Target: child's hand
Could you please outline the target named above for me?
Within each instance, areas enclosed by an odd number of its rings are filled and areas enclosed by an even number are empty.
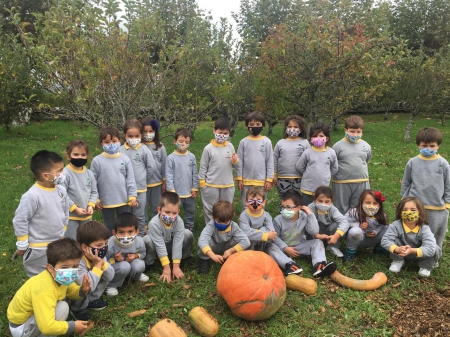
[[[85,209],[78,207],[73,211],[79,216],[86,215],[87,213]]]
[[[221,264],[225,261],[224,260],[223,256],[214,254],[211,254],[210,258],[215,262]]]
[[[130,207],[137,207],[139,205],[137,201],[135,200],[137,199],[131,199],[129,203],[130,203]]]
[[[124,259],[122,255],[122,252],[120,251],[114,255],[114,258],[116,262],[122,262]]]
[[[237,251],[233,248],[229,248],[231,249],[226,250],[223,255],[223,259],[225,260],[229,258],[230,256],[236,252]]]
[[[363,222],[358,226],[364,231],[368,228],[368,224],[367,222]]]
[[[125,260],[126,262],[130,262],[129,263],[138,258],[138,255],[133,253],[128,253]]]
[[[196,191],[191,191],[191,197],[195,199],[197,197],[197,193],[199,192]]]
[[[415,253],[415,249],[412,248],[408,245],[404,245],[406,246],[401,246],[396,248],[394,251],[396,253],[400,256],[402,257],[406,257],[408,255],[413,254]]]
[[[99,264],[101,269],[101,266],[103,266],[103,265],[105,261],[101,258],[98,256],[98,252],[96,249],[95,254],[93,254],[91,248],[89,247],[88,246],[84,253],[87,259],[91,261],[93,265],[95,265]]]
[[[88,215],[92,215],[94,211],[93,207],[90,205],[88,205],[86,209],[86,214]]]
[[[270,190],[272,186],[272,182],[270,182],[266,181],[264,187],[265,190],[268,191]]]
[[[85,274],[83,278],[82,284],[81,287],[82,291],[87,295],[91,289],[91,284],[89,278],[87,274]]]
[[[289,256],[292,258],[296,258],[300,256],[300,253],[295,250],[295,247],[290,247],[288,246],[284,248],[284,252]]]
[[[74,332],[81,335],[85,334],[87,330],[88,324],[88,322],[86,321],[82,321],[78,320],[74,322],[75,324]]]
[[[278,234],[274,231],[270,230],[272,231],[267,232],[268,234],[268,239],[273,240],[276,238],[277,238]]]
[[[244,187],[244,184],[242,180],[239,180],[238,183],[238,189],[241,191],[243,191]]]
[[[376,235],[377,234],[373,231],[367,233],[365,233],[366,237],[371,238],[375,237]]]
[[[179,279],[184,278],[184,274],[181,269],[180,270],[179,264],[175,264],[174,263],[172,272],[174,280],[175,279]]]
[[[336,233],[331,236],[329,236],[328,240],[328,244],[331,245],[336,244],[340,237],[342,237],[338,234],[340,233]]]
[[[166,183],[164,180],[163,183],[161,187],[161,191],[162,193],[166,191]]]
[[[23,250],[17,250],[17,256],[23,256],[25,254],[26,250],[27,249]]]
[[[163,267],[163,271],[160,277],[163,281],[164,282],[170,283],[171,281],[171,271],[169,263],[168,265],[167,265]]]
[[[104,208],[103,207],[101,203],[102,202],[97,202],[96,205],[96,209],[100,211]]]
[[[327,240],[331,237],[325,234],[317,234],[313,237],[316,239],[323,240]]]
[[[309,207],[304,205],[300,207],[301,210],[308,215],[312,213]]]
[[[232,157],[231,158],[233,163],[236,163],[238,161],[238,157],[236,153],[233,153]]]
[[[274,176],[272,184],[275,186],[278,185],[278,179],[275,177]]]

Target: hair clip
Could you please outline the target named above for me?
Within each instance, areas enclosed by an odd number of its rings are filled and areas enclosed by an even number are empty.
[[[380,200],[381,203],[383,203],[386,199],[382,194],[380,191],[377,191],[374,193],[376,197]]]

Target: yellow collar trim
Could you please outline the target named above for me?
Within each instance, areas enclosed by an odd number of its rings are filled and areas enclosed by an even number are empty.
[[[261,209],[259,213],[252,213],[247,207],[246,212],[246,213],[252,217],[256,217],[254,218],[261,217],[263,215],[264,211],[264,209]]]
[[[73,167],[71,163],[70,162],[67,166],[70,170],[74,172],[79,174],[84,173],[86,169],[84,165],[81,170],[77,170]]]
[[[252,136],[250,135],[246,137],[251,140],[260,140],[264,138],[265,137],[261,135],[254,137],[256,136]]]
[[[152,141],[150,142],[144,142],[145,145],[152,145],[156,144]]]
[[[432,161],[430,160],[435,160],[441,157],[439,154],[436,154],[430,157],[426,157],[421,154],[419,154],[418,157],[423,160]]]
[[[327,211],[323,212],[324,211],[317,210],[318,215],[326,215],[330,212]]]
[[[174,150],[174,154],[181,155],[179,156],[184,156],[188,154],[189,152],[189,150],[187,150],[183,153],[181,153],[177,150]]]
[[[351,142],[345,137],[342,139],[346,142],[351,143],[357,143],[361,141],[361,138],[360,138],[356,141],[355,142]]]
[[[216,147],[223,147],[227,145],[227,141],[226,141],[223,143],[222,144],[218,143],[217,142],[214,138],[212,141],[211,139],[211,143]]]
[[[289,138],[284,138],[289,141],[295,141],[303,139],[301,137],[297,137],[293,138],[287,137]]]
[[[231,222],[230,225],[227,227],[228,228],[223,231],[219,231],[218,229],[218,232],[222,234],[230,232],[232,227]]]
[[[35,186],[42,190],[47,191],[54,191],[56,188],[56,184],[54,187],[48,188],[45,187],[40,185],[39,185],[36,181]]]
[[[311,147],[314,151],[319,152],[325,152],[330,148],[327,146],[323,149],[319,149],[313,146]]]
[[[402,221],[403,227],[405,231],[405,233],[409,233],[412,232],[416,234],[419,232],[420,228],[420,227],[421,226],[417,225],[412,229],[406,225],[404,221]]]
[[[131,147],[128,143],[125,142],[124,146],[126,150],[131,149],[138,150],[139,148],[142,144],[143,143],[139,143],[135,148]]]
[[[121,156],[122,154],[123,153],[119,152],[115,154],[112,155],[105,152],[103,152],[102,155],[108,158],[117,158]]]

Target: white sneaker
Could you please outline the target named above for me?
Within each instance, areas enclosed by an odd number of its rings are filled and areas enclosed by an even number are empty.
[[[337,247],[328,245],[326,249],[330,251],[337,257],[342,258],[343,256],[343,255],[342,251],[338,248]]]
[[[440,267],[439,266],[439,261],[435,262],[435,264],[433,265],[433,269],[436,268]]]
[[[396,273],[400,272],[404,264],[404,260],[400,260],[402,261],[393,261],[390,266],[389,270],[394,273]]]
[[[118,291],[117,288],[112,287],[108,287],[107,286],[106,291],[107,296],[114,296],[118,295]]]
[[[424,268],[420,268],[418,274],[420,275],[418,276],[425,277],[430,277],[431,271],[431,270]]]
[[[141,274],[139,280],[141,282],[145,282],[149,281],[149,277],[146,275],[142,273]]]

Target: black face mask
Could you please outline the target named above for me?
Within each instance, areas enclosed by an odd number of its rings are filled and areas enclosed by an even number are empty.
[[[263,127],[248,127],[249,132],[254,136],[257,136],[262,132],[263,128]]]
[[[79,158],[71,158],[71,160],[70,161],[73,166],[78,167],[82,167],[87,164],[87,159]]]

